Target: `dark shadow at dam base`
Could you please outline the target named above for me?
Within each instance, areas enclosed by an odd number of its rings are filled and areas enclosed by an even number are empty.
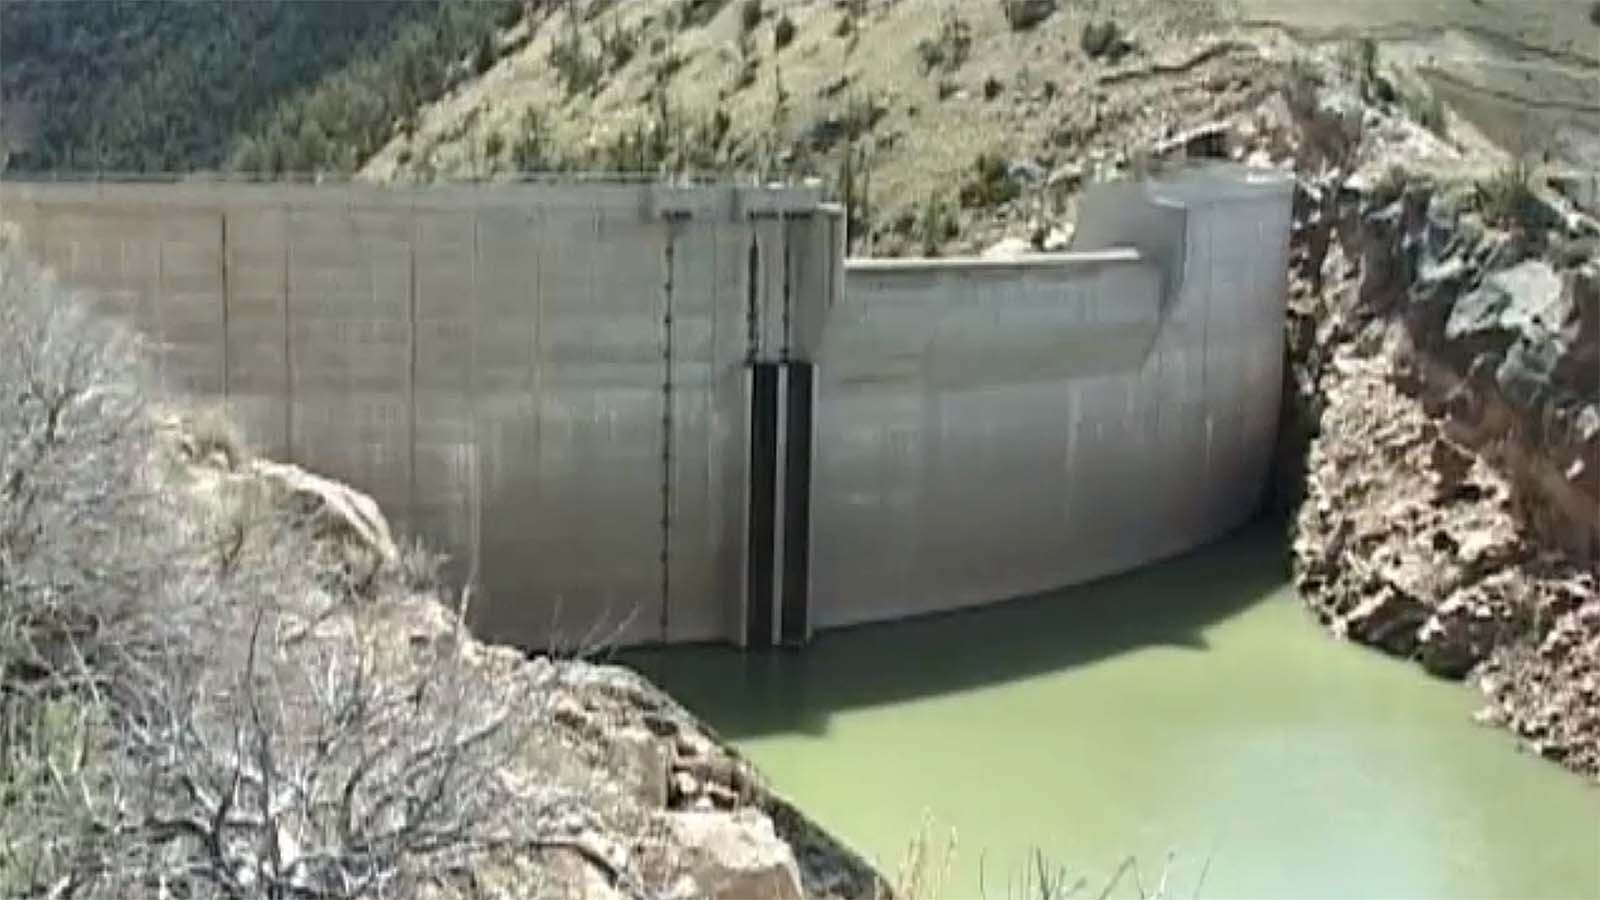
[[[711,724],[728,740],[786,733],[824,734],[833,713],[1001,685],[1014,680],[1055,673],[1145,647],[1172,646],[1206,650],[1202,630],[1258,602],[1283,585],[1287,577],[1282,525],[1269,517],[1226,538],[1174,559],[1123,575],[975,609],[823,632],[804,650],[753,652],[710,646],[641,649],[621,653],[615,661],[637,669],[697,713],[715,711]]]

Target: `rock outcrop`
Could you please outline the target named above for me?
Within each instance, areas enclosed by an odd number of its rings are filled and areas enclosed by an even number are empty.
[[[1600,252],[1600,227],[1520,169],[1478,179],[1437,177],[1387,137],[1408,132],[1362,105],[1337,99],[1360,96],[1334,85],[1297,110],[1302,143],[1323,149],[1300,174],[1289,319],[1284,448],[1287,504],[1293,512],[1292,554],[1296,584],[1320,619],[1335,633],[1413,659],[1440,677],[1474,677],[1491,700],[1483,716],[1516,730],[1530,748],[1582,772],[1600,775],[1600,594]]]
[[[523,654],[520,650],[483,644],[464,634],[456,615],[408,566],[378,505],[364,493],[296,467],[203,450],[204,443],[186,439],[181,420],[170,429],[187,464],[189,495],[225,520],[242,512],[254,520],[281,513],[309,528],[334,565],[342,565],[362,588],[355,603],[305,611],[302,634],[338,646],[356,639],[371,654],[373,679],[405,678],[440,653],[457,653],[481,685],[514,686],[515,710],[528,737],[526,771],[508,772],[508,777],[585,798],[554,819],[527,823],[531,851],[486,864],[487,896],[581,898],[783,900],[882,897],[885,884],[872,868],[770,789],[756,770],[701,722],[640,675],[624,668]]]

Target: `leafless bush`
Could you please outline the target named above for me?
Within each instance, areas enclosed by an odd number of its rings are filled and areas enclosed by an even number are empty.
[[[564,776],[543,708],[552,694],[519,668],[491,670],[465,650],[463,631],[432,618],[421,631],[377,623],[387,608],[418,610],[410,595],[436,587],[438,558],[416,547],[378,579],[352,576],[338,542],[324,540],[298,509],[278,507],[244,475],[223,469],[195,475],[178,466],[183,453],[156,428],[135,346],[110,328],[98,325],[35,268],[0,252],[0,743],[0,897],[367,898],[474,895],[501,863],[554,848],[585,854],[575,836],[594,813],[586,783]],[[641,892],[611,860],[593,859],[624,891]],[[537,876],[522,868],[513,895],[539,896]]]
[[[143,398],[144,375],[131,342],[94,322],[37,268],[22,261],[17,253],[0,246],[0,601],[0,894],[24,893],[69,866],[84,844],[99,839],[79,810],[80,786],[98,770],[90,748],[105,708],[95,700],[110,684],[109,674],[160,651],[161,642],[151,601],[170,562],[170,519],[155,485],[160,476],[155,431]]]
[[[490,683],[462,661],[453,644],[431,648],[411,667],[398,667],[381,649],[353,636],[305,637],[281,613],[258,611],[234,667],[198,660],[181,682],[159,673],[119,722],[120,761],[106,827],[132,837],[79,873],[86,896],[110,897],[161,888],[189,897],[412,897],[427,889],[466,893],[495,856],[568,840],[550,827],[564,808],[578,809],[579,795],[529,778],[529,767],[510,763],[537,759],[540,715],[513,686]]]
[[[9,680],[23,676],[38,678],[65,672],[81,652],[92,663],[108,652],[122,653],[148,643],[149,603],[169,556],[168,512],[155,485],[160,477],[155,428],[144,399],[147,382],[131,341],[94,322],[38,269],[9,254],[0,258],[0,485],[0,633],[11,635],[0,663]]]

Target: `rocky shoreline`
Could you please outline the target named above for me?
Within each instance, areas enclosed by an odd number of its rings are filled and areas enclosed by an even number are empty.
[[[372,499],[348,486],[281,463],[252,459],[226,442],[196,436],[192,424],[175,415],[169,423],[190,497],[198,507],[229,517],[238,504],[291,513],[312,524],[316,538],[377,587],[357,603],[305,613],[295,631],[338,652],[370,652],[373,678],[402,685],[441,658],[459,659],[467,682],[498,695],[529,737],[520,755],[506,763],[510,777],[583,799],[555,816],[524,824],[538,839],[505,858],[486,858],[477,877],[490,896],[606,900],[661,898],[744,900],[849,900],[886,896],[886,883],[870,865],[770,788],[751,764],[673,699],[632,670],[573,659],[526,655],[518,649],[481,643],[466,633],[437,585],[402,587],[414,582],[380,508]]]
[[[1416,660],[1435,676],[1471,679],[1489,698],[1480,718],[1510,727],[1531,750],[1591,777],[1600,776],[1600,403],[1600,224],[1529,172],[1450,181],[1385,137],[1396,128],[1353,95],[1354,88],[1330,82],[1311,105],[1307,132],[1336,138],[1330,166],[1301,174],[1289,309],[1284,446],[1294,582],[1311,609],[1333,634]]]

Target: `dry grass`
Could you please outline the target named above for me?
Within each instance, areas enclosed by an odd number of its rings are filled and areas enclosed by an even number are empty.
[[[1534,169],[1526,160],[1518,159],[1476,182],[1477,207],[1489,222],[1506,227],[1526,227],[1537,216],[1538,202],[1533,189]]]
[[[875,230],[909,212],[915,220],[926,197],[967,180],[980,153],[1003,159],[1044,152],[1065,155],[1083,152],[1080,146],[1054,143],[1062,116],[1083,114],[1107,63],[1086,60],[1077,47],[1080,29],[1100,8],[1065,3],[1047,21],[1029,31],[1013,32],[996,0],[849,0],[844,4],[784,4],[782,10],[795,27],[791,43],[777,50],[769,30],[781,12],[773,2],[729,2],[714,15],[684,26],[667,0],[612,5],[594,21],[579,16],[577,26],[596,57],[601,26],[634,31],[640,48],[627,63],[610,67],[591,92],[568,94],[566,78],[548,64],[552,46],[571,41],[568,15],[559,9],[534,25],[529,44],[502,61],[487,75],[421,112],[414,137],[390,144],[367,165],[364,176],[379,179],[446,176],[473,172],[472,150],[490,130],[515,136],[523,109],[540,110],[542,154],[565,167],[600,170],[618,158],[611,148],[634,143],[654,126],[653,94],[664,93],[682,129],[721,113],[729,123],[712,157],[698,151],[677,155],[677,160],[711,158],[717,171],[750,175],[815,176],[832,183],[842,170],[842,144],[825,153],[795,150],[818,123],[847,117],[850,97],[882,98],[883,112],[873,123],[870,166]],[[1117,8],[1116,20],[1136,37],[1142,52],[1177,57],[1192,52],[1188,45],[1170,48],[1210,0],[1131,0]],[[983,83],[990,79],[1005,88],[994,103],[979,102]],[[1019,103],[1036,95],[1049,97],[1050,112],[1032,112]],[[1094,105],[1142,110],[1146,101],[1109,98]],[[694,149],[695,136],[682,132],[667,143]],[[1130,128],[1119,119],[1102,119],[1101,128]]]
[[[1035,847],[1017,869],[1005,874],[1002,886],[990,887],[980,858],[978,897],[982,900],[1107,900],[1114,896],[1136,897],[1140,900],[1201,900],[1211,862],[1207,858],[1191,887],[1184,891],[1172,877],[1175,858],[1169,853],[1150,884],[1136,857],[1125,857],[1107,878],[1095,885],[1086,875],[1072,873],[1068,868],[1051,860],[1045,852]],[[950,883],[957,859],[957,838],[953,830],[941,841],[936,838],[931,819],[926,817],[916,836],[908,844],[887,895],[875,900],[957,900]]]

